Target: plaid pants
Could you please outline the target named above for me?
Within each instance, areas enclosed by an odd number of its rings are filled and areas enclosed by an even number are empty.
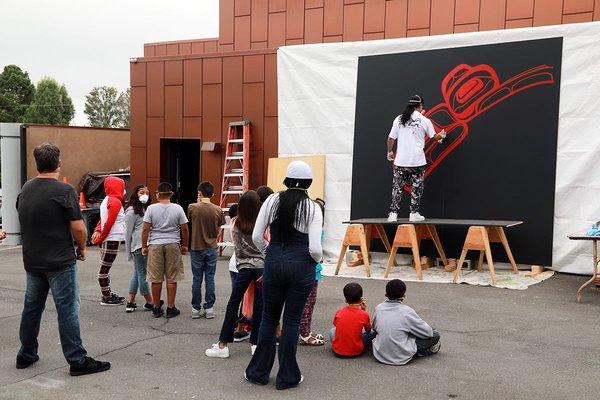
[[[314,285],[308,297],[302,313],[301,319],[300,321],[299,332],[302,337],[307,337],[311,332],[312,315],[313,315],[314,308],[317,298],[317,294],[318,282],[315,281]]]
[[[394,166],[392,195],[392,199],[390,209],[393,212],[398,212],[399,210],[402,197],[402,193],[405,185],[410,184],[412,188],[411,191],[410,213],[415,213],[419,211],[421,199],[424,188],[424,176],[425,166],[417,167],[406,167]]]
[[[98,278],[99,284],[103,297],[109,297],[111,294],[110,281],[110,277],[109,272],[115,259],[117,255],[120,243],[119,241],[106,241],[101,244],[100,263],[100,268],[98,274]]]

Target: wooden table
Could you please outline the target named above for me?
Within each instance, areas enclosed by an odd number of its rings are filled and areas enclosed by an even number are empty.
[[[590,280],[586,281],[577,291],[577,301],[581,303],[582,297],[582,293],[585,288],[597,279],[598,275],[598,250],[597,243],[600,239],[600,236],[575,235],[571,235],[567,237],[571,240],[583,240],[592,241],[593,264],[593,274]]]
[[[401,219],[391,222],[384,218],[367,218],[343,222],[349,225],[345,235],[335,271],[335,276],[339,273],[348,245],[360,246],[365,262],[366,275],[370,277],[369,251],[370,241],[366,233],[374,229],[382,240],[390,256],[384,277],[387,277],[392,268],[396,263],[396,252],[398,248],[411,248],[418,279],[423,280],[422,270],[420,264],[419,249],[421,240],[432,240],[445,265],[447,265],[447,259],[436,229],[436,225],[445,226],[468,226],[468,231],[454,277],[454,282],[456,283],[463,263],[469,250],[480,250],[480,255],[477,269],[481,272],[484,256],[486,257],[490,273],[491,284],[496,285],[496,278],[494,269],[490,244],[497,242],[503,244],[514,273],[519,273],[508,242],[504,229],[510,227],[522,224],[523,221],[486,220],[446,219],[427,219],[417,222],[411,222],[407,219]],[[387,225],[396,226],[396,233],[391,246],[388,241],[383,227]]]

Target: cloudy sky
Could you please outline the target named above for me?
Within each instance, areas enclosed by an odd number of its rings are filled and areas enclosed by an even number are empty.
[[[9,64],[16,64],[29,73],[31,79],[35,83],[45,76],[50,76],[65,84],[75,104],[76,115],[71,125],[87,125],[87,119],[83,111],[85,96],[92,87],[107,85],[123,90],[129,87],[129,58],[143,56],[143,44],[150,42],[218,37],[218,0],[0,0],[0,69]]]

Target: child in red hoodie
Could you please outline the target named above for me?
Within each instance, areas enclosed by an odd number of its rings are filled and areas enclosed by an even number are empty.
[[[105,178],[104,185],[106,196],[102,202],[100,208],[100,220],[92,239],[93,244],[99,244],[101,249],[100,266],[98,277],[100,287],[102,294],[102,298],[101,305],[120,305],[124,303],[124,297],[117,296],[116,294],[111,292],[109,272],[118,252],[120,242],[124,240],[125,223],[125,215],[123,207],[123,201],[125,194],[125,182],[119,178],[110,176]]]

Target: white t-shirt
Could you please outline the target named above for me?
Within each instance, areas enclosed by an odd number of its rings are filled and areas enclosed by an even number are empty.
[[[188,220],[183,209],[179,204],[171,203],[166,204],[158,203],[154,203],[148,207],[144,215],[143,222],[151,224],[149,241],[149,245],[158,245],[165,244],[180,243],[180,239],[181,235],[180,230],[181,225],[188,223]]]
[[[116,219],[105,241],[118,241],[120,242],[125,240],[124,236],[125,228],[125,212],[122,206],[119,211]],[[100,228],[103,229],[104,225],[102,221],[106,221],[108,217],[108,210],[107,206],[108,202],[108,196],[106,196],[101,203],[100,210],[101,224]]]
[[[431,121],[420,113],[415,110],[405,125],[401,125],[399,116],[395,118],[389,136],[390,138],[397,139],[397,153],[394,161],[394,165],[404,167],[417,167],[426,165],[426,158],[423,150],[425,143],[425,134],[430,138],[434,137],[436,133]]]

